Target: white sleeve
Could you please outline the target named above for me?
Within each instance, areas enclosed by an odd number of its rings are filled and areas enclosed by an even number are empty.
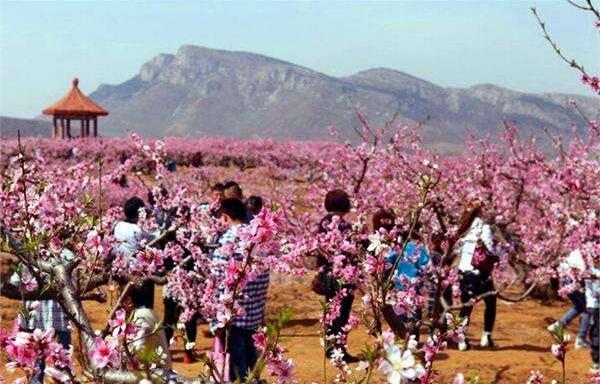
[[[493,237],[492,231],[490,225],[486,224],[487,223],[482,223],[481,233],[480,238],[483,242],[488,250],[488,251],[493,252],[494,252],[494,248]]]

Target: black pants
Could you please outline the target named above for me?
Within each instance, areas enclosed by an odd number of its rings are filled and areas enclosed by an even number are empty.
[[[243,380],[253,368],[257,361],[257,351],[253,340],[253,336],[256,332],[255,330],[251,330],[240,328],[232,325],[229,332],[227,347],[227,351],[230,355],[230,378],[233,380]],[[225,337],[224,332],[220,337]]]
[[[342,333],[345,333],[342,328],[348,323],[354,298],[353,290],[351,288],[347,288],[349,293],[341,300],[339,315],[326,330],[326,336],[330,336]],[[326,341],[326,354],[329,358],[334,348],[340,348],[345,355],[346,353],[345,345],[332,340],[333,341]],[[336,296],[337,292],[331,294],[326,296],[327,301],[329,302]]]
[[[168,296],[167,298],[163,298],[164,308],[164,315],[163,322],[165,329],[165,335],[168,343],[170,343],[175,331],[179,317],[181,313],[181,309],[177,302]],[[185,323],[185,329],[187,342],[195,342],[197,335],[197,318],[195,315],[191,320]]]
[[[140,288],[140,289],[143,294],[144,301],[143,304],[146,308],[153,309],[154,307],[154,291],[155,285],[154,283],[150,281],[145,281]]]
[[[600,308],[588,308],[587,310],[590,315],[590,320],[589,335],[591,346],[591,355],[593,363],[597,364],[599,363],[600,345]]]
[[[469,272],[464,272],[460,281],[461,297],[461,301],[463,304],[469,302],[469,300],[486,292],[492,291],[495,289],[491,275],[479,275]],[[484,297],[485,308],[484,317],[484,332],[492,332],[494,326],[496,315],[496,303],[497,299],[495,295]],[[473,309],[473,305],[466,305],[460,311],[460,316],[470,318]]]

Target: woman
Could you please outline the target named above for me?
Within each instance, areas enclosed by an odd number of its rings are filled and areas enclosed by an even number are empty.
[[[483,214],[483,205],[480,201],[476,200],[469,203],[460,220],[458,233],[461,238],[459,251],[460,259],[458,267],[461,277],[460,286],[462,307],[460,311],[460,316],[470,318],[473,308],[473,299],[482,294],[495,290],[491,269],[473,266],[478,264],[476,259],[481,254],[487,254],[491,258],[494,253],[494,247],[492,229],[482,218]],[[481,347],[495,347],[492,338],[492,333],[496,316],[496,294],[483,297],[485,305],[484,320],[484,330],[480,342]],[[458,345],[459,350],[464,351],[471,347],[466,339]]]
[[[331,357],[335,349],[339,349],[343,355],[342,359],[347,363],[355,362],[359,359],[347,353],[344,344],[337,341],[339,335],[343,339],[348,333],[346,325],[347,325],[350,317],[352,305],[354,298],[354,286],[348,284],[341,286],[333,274],[333,265],[324,254],[317,257],[317,265],[320,269],[319,274],[324,277],[323,281],[328,282],[327,284],[325,296],[328,304],[334,299],[342,289],[345,289],[347,294],[341,299],[339,314],[332,322],[326,330],[327,340],[333,339],[336,341],[327,342],[326,349],[326,356]],[[327,213],[319,224],[318,233],[327,233],[335,215],[339,217],[338,230],[343,233],[347,232],[351,229],[351,225],[344,220],[344,216],[350,211],[351,206],[349,197],[345,191],[341,190],[331,190],[326,195],[324,205]],[[346,256],[352,258],[351,254]]]

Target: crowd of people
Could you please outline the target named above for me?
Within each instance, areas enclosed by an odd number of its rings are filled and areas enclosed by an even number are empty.
[[[481,300],[485,306],[483,330],[479,345],[485,348],[495,348],[492,334],[496,317],[496,294],[487,294],[494,291],[493,267],[498,260],[498,250],[493,228],[486,219],[484,203],[476,201],[468,203],[458,224],[458,235],[452,260],[443,260],[442,237],[438,232],[424,237],[419,221],[414,222],[409,231],[400,232],[403,246],[400,251],[393,249],[384,257],[393,290],[417,289],[418,294],[428,292],[429,301],[422,309],[399,313],[390,305],[383,307],[383,315],[390,328],[398,335],[412,334],[418,339],[425,309],[430,317],[438,299],[452,305],[453,295],[450,287],[436,296],[437,285],[426,277],[429,268],[443,262],[456,266],[460,275],[460,316],[470,318],[475,303]],[[257,351],[252,337],[264,323],[270,277],[268,269],[245,284],[238,303],[243,309],[243,315],[235,315],[228,327],[227,338],[221,323],[215,319],[203,319],[198,313],[183,325],[185,346],[184,363],[193,363],[198,357],[194,352],[198,324],[202,322],[209,324],[207,337],[214,337],[213,351],[228,355],[229,371],[224,373],[233,380],[245,377],[257,362]],[[211,258],[210,273],[217,278],[224,276],[227,263],[239,255],[221,252],[222,246],[231,245],[237,249],[239,229],[248,224],[263,208],[263,199],[258,196],[244,197],[242,188],[235,182],[213,184],[210,190],[210,200],[202,207],[223,223],[224,231],[215,238]],[[130,287],[123,301],[123,308],[142,329],[148,330],[146,337],[138,341],[143,348],[156,348],[162,352],[161,364],[170,370],[172,363],[169,347],[174,338],[182,309],[163,287],[163,318],[154,310],[154,283],[147,282],[139,286]],[[325,253],[318,253],[307,257],[314,257],[318,269],[312,284],[313,291],[325,297],[328,302],[337,298],[341,300],[339,313],[326,327],[326,354],[330,357],[337,353],[347,364],[361,359],[348,353],[344,340],[349,329],[348,324],[357,287],[351,284],[342,283],[334,274],[334,266]],[[575,343],[575,348],[591,348],[594,371],[598,371],[599,324],[598,279],[578,282],[566,281],[561,283],[574,286],[569,295],[574,307],[562,318],[548,327],[550,333],[567,325],[577,316],[581,316],[581,323]],[[113,225],[113,234],[117,242],[113,252],[135,257],[142,244],[157,237],[156,233],[145,232],[139,224],[140,212],[145,209],[152,214],[160,228],[168,228],[171,220],[168,213],[155,208],[150,195],[147,204],[140,197],[132,197],[123,205],[123,218]],[[69,321],[55,299],[26,303],[33,314],[25,323],[30,328],[55,329],[59,341],[66,346],[71,344]],[[352,230],[350,198],[345,191],[337,189],[327,192],[324,201],[325,215],[314,230],[317,235],[331,231],[334,220],[338,231],[349,234]],[[370,231],[390,233],[397,228],[397,216],[390,208],[373,212]],[[580,253],[574,250],[560,268],[586,269]],[[466,339],[456,347],[463,352],[471,347]],[[354,255],[348,254],[347,259],[352,263],[361,262]],[[43,369],[41,369],[36,381],[43,382]],[[66,250],[60,255],[66,258],[74,256]],[[166,270],[173,269],[174,263],[166,262]],[[161,241],[165,244],[176,239],[166,237]]]

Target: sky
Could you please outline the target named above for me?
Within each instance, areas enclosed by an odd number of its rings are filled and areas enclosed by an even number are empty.
[[[565,1],[402,1],[234,2],[230,1],[210,2],[145,2],[135,1],[107,2],[11,2],[0,0],[0,115],[30,118],[39,115],[43,109],[67,92],[73,77],[80,77],[80,89],[89,94],[102,83],[118,84],[136,75],[143,63],[160,53],[175,53],[180,45],[191,44],[220,49],[254,52],[295,63],[335,76],[345,76],[374,67],[393,68],[444,86],[467,87],[482,83],[491,83],[517,90],[531,92],[563,92],[593,96],[581,83],[578,74],[556,56],[546,42],[529,8],[535,6],[545,21],[551,34],[569,57],[577,58],[592,75],[600,73],[600,37],[592,16],[574,8]]]

